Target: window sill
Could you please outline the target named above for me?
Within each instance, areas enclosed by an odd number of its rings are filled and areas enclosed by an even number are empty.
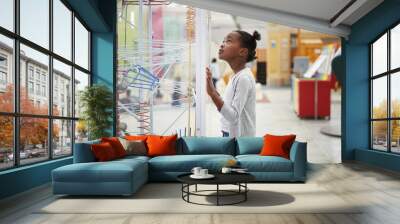
[[[400,172],[400,154],[386,152],[382,151],[367,149],[363,149],[357,148],[359,149],[355,149],[355,160],[358,161],[362,162],[387,169],[398,172]]]
[[[67,156],[69,157],[65,157],[57,159],[56,159],[40,162],[34,164],[26,165],[20,167],[12,168],[6,170],[0,171],[0,176],[3,175],[9,174],[10,173],[19,172],[25,170],[31,169],[32,168],[39,167],[44,165],[48,165],[54,163],[65,161],[73,158],[73,156]]]

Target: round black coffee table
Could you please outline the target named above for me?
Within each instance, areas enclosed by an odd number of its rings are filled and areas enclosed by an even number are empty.
[[[182,199],[187,202],[190,203],[202,205],[216,205],[214,204],[207,204],[197,203],[190,200],[190,196],[216,197],[216,204],[217,206],[238,204],[247,200],[247,193],[249,190],[246,184],[255,180],[255,178],[253,175],[246,173],[231,173],[225,174],[219,173],[213,174],[215,177],[211,179],[194,179],[190,177],[191,173],[187,174],[178,175],[177,180],[182,183],[182,189],[181,187],[182,195]],[[221,197],[229,197],[232,196],[241,196],[240,200],[229,203],[220,203]],[[196,185],[216,185],[216,190],[198,190]],[[220,185],[234,185],[238,186],[238,190],[228,190],[220,189]],[[190,186],[195,185],[195,191],[190,191]],[[206,194],[204,193],[215,192],[215,194]]]

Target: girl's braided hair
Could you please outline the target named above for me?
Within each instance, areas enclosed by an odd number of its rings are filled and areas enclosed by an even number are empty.
[[[240,37],[241,45],[241,46],[248,49],[248,56],[246,61],[248,62],[252,61],[258,57],[254,56],[256,55],[256,51],[255,50],[257,46],[257,42],[256,41],[261,39],[261,38],[260,34],[256,31],[253,32],[253,35],[250,35],[248,32],[244,31],[238,30],[234,32],[236,32],[240,34],[241,38]]]

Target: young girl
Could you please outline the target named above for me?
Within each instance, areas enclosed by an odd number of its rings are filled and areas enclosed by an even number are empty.
[[[219,50],[219,58],[226,61],[230,66],[234,72],[234,74],[230,79],[222,99],[213,85],[211,72],[209,68],[206,69],[206,80],[207,92],[213,101],[221,115],[222,134],[224,137],[255,136],[255,124],[256,120],[255,107],[256,98],[255,93],[255,82],[254,77],[250,69],[246,67],[246,63],[254,60],[256,52],[255,51],[257,45],[256,41],[260,39],[260,34],[256,31],[251,35],[244,31],[233,31],[226,36]]]

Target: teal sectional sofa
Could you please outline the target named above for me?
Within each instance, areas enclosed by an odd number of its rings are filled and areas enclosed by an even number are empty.
[[[217,172],[231,159],[236,160],[241,167],[246,169],[256,177],[256,181],[263,182],[302,182],[306,181],[307,159],[307,143],[295,142],[292,146],[289,159],[273,156],[258,156],[263,145],[263,137],[243,137],[237,138],[215,137],[182,137],[177,140],[177,155],[152,157],[142,156],[128,156],[121,159],[104,162],[96,162],[89,145],[99,142],[95,141],[75,144],[74,157],[74,163],[52,170],[52,185],[54,194],[81,195],[132,195],[143,185],[148,182],[176,181],[176,177],[181,174],[190,172],[193,167],[199,166],[208,169],[212,172]]]

